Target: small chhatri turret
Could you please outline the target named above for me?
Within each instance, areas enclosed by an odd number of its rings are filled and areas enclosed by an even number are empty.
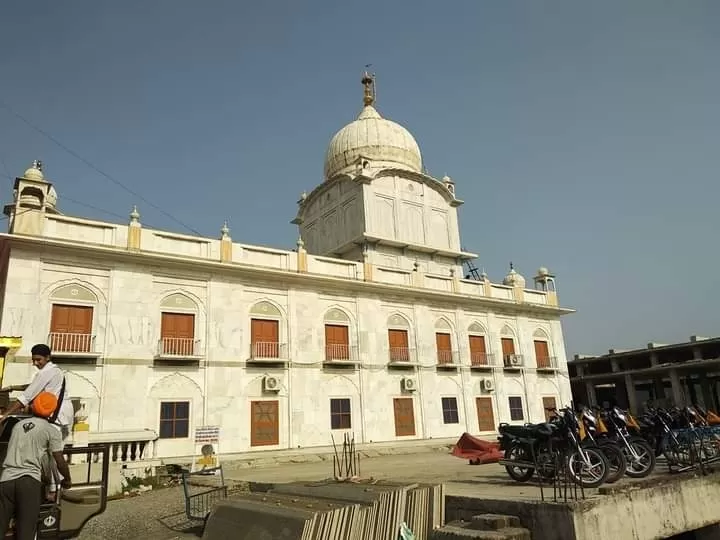
[[[45,181],[43,171],[43,166],[42,161],[38,160],[33,160],[31,166],[24,172],[23,177],[24,179],[38,181]]]
[[[503,284],[507,286],[515,287],[520,288],[524,288],[526,283],[525,278],[515,270],[512,262],[510,262],[510,271],[503,280]]]

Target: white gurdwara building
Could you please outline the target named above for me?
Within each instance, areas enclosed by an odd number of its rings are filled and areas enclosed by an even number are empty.
[[[221,454],[327,445],[351,430],[357,443],[457,437],[465,431],[490,437],[499,422],[542,422],[547,406],[570,403],[571,397],[560,316],[572,311],[558,306],[553,275],[541,267],[532,290],[513,268],[500,285],[483,275],[463,279],[463,263],[477,257],[461,249],[457,212],[460,204],[451,178],[435,179],[423,170],[420,150],[413,136],[401,126],[381,117],[374,107],[374,80],[365,74],[364,107],[358,117],[332,137],[325,158],[324,181],[310,193],[301,195],[295,220],[300,232],[296,250],[288,251],[233,242],[226,224],[217,240],[144,228],[134,208],[126,225],[65,216],[58,209],[58,195],[37,161],[14,184],[14,201],[4,208],[9,220],[9,233],[0,235],[1,335],[22,336],[23,348],[7,363],[3,385],[23,383],[33,375],[29,349],[35,343],[48,342],[57,362],[67,371],[68,393],[92,442],[114,442],[124,461],[149,452],[159,458],[193,455],[195,428],[219,425]]]

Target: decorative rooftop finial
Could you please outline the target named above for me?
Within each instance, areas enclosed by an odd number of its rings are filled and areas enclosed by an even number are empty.
[[[298,249],[302,249],[304,246],[304,242],[301,237],[299,237],[296,243]]]
[[[512,261],[509,263],[510,271],[513,271],[514,270],[514,266],[512,262]]]
[[[32,164],[32,168],[42,171],[43,170],[43,166],[42,161],[38,160],[33,160]]]
[[[139,221],[140,215],[139,213],[136,205],[134,205],[132,210],[130,214],[130,217],[131,223],[138,223]]]
[[[365,106],[370,106],[374,104],[376,98],[375,85],[375,75],[370,73],[366,70],[372,65],[368,63],[362,79],[362,83],[364,87],[364,96],[363,101]]]
[[[230,231],[227,220],[225,220],[223,225],[221,229],[221,232],[222,238],[228,238],[229,236]]]

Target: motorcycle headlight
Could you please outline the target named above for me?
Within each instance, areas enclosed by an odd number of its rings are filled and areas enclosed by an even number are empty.
[[[588,411],[584,411],[584,415],[587,420],[594,424],[597,422],[596,418],[593,413],[592,413]]]
[[[616,408],[615,407],[614,411],[619,420],[620,420],[623,422],[627,423],[627,417],[620,409]]]

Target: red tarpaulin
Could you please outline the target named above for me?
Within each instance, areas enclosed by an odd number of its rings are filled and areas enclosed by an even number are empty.
[[[479,439],[473,436],[468,433],[464,433],[453,448],[452,455],[462,459],[468,459],[471,465],[490,463],[495,463],[503,458],[503,453],[499,448],[498,442],[490,442]]]

